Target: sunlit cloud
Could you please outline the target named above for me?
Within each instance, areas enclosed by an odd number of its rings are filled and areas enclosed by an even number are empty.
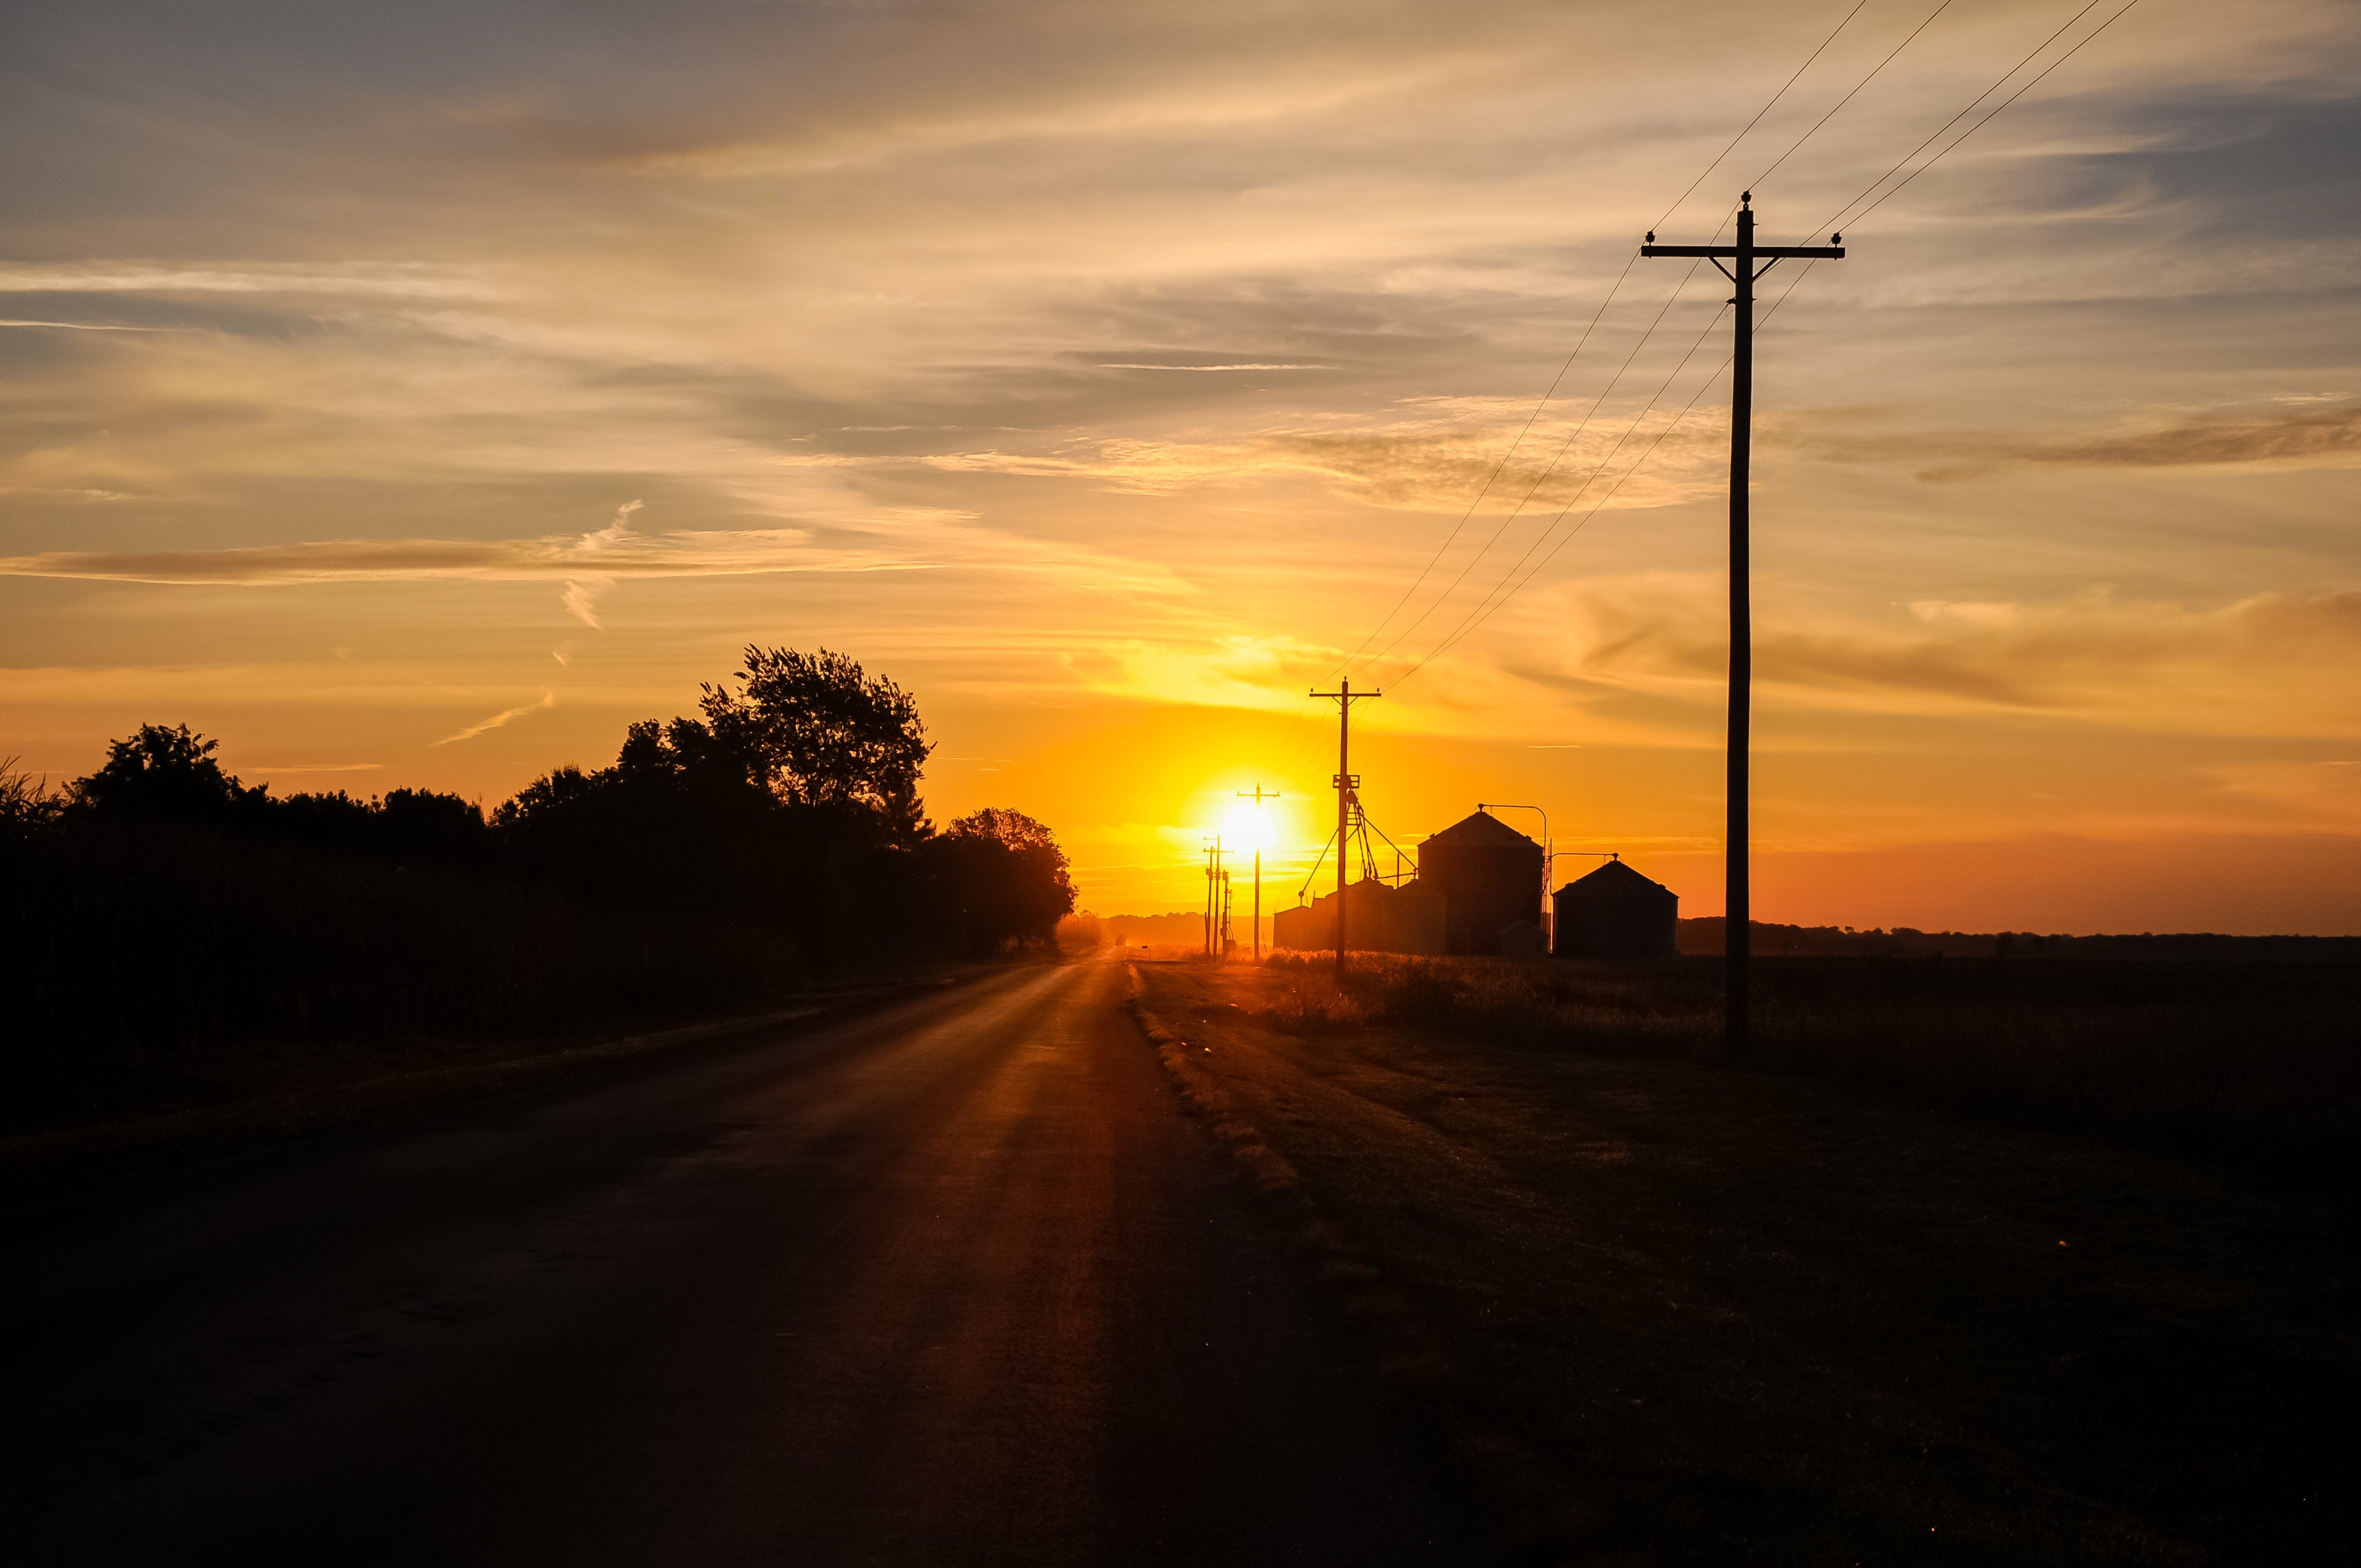
[[[803,529],[750,531],[567,535],[519,540],[352,539],[204,551],[103,554],[62,551],[0,559],[0,576],[74,578],[163,584],[268,586],[362,580],[585,580],[800,572],[861,572],[917,569],[928,564],[871,549],[817,546]]]

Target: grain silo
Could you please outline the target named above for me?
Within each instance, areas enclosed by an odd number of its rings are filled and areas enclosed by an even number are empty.
[[[1418,847],[1419,885],[1422,891],[1442,895],[1447,902],[1447,945],[1453,953],[1500,953],[1505,932],[1521,923],[1538,928],[1544,882],[1543,846],[1481,810],[1428,839]]]
[[[1676,951],[1677,894],[1614,859],[1598,869],[1561,887],[1554,895],[1554,952],[1557,957],[1585,959],[1657,959],[1673,957]]]

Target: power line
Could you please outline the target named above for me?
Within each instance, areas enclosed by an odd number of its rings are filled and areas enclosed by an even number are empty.
[[[1532,580],[1564,546],[1606,503],[1621,486],[1644,464],[1665,435],[1682,421],[1695,405],[1697,399],[1693,398],[1689,406],[1665,428],[1642,455],[1641,458],[1616,481],[1615,486],[1592,507],[1565,536],[1530,571],[1517,580],[1515,586],[1500,596],[1496,602],[1479,601],[1479,611],[1471,621],[1463,621],[1464,630],[1456,629],[1423,658],[1401,674],[1394,677],[1394,684],[1398,686],[1418,670],[1465,638],[1466,634],[1472,633],[1485,620],[1510,598],[1529,584]],[[1826,223],[1818,226],[1820,232],[1833,229],[1839,219],[1843,219],[1865,197],[1892,177],[1893,173],[1905,166],[1928,146],[1932,144],[1960,120],[1973,112],[1975,108],[2029,63],[2092,10],[2095,9],[2102,0],[2092,0],[2086,5],[1994,82],[1992,86],[1981,93],[1932,136],[1928,137],[1908,155],[1883,175],[1840,209]],[[2139,3],[2139,0],[2128,0],[2125,4],[2035,76],[2026,82],[2006,99],[1997,104],[1966,131],[1940,149],[1935,156],[1912,172],[1909,176],[1879,197],[1868,206],[1861,209],[1856,216],[1846,221],[1858,223],[1860,217],[1865,217],[1929,168],[1974,134],[1992,119],[2061,65]],[[1774,302],[1764,312],[1754,326],[1757,333],[1767,324],[1817,264],[1816,261],[1807,260],[1804,266]],[[1552,530],[1555,528],[1557,521],[1562,521],[1565,513],[1561,512],[1559,520],[1553,520]],[[1701,388],[1697,397],[1701,398],[1705,389]],[[1705,386],[1708,387],[1713,383],[1710,378]],[[1919,30],[1923,30],[1926,24],[1922,23]],[[1548,531],[1544,531],[1543,538],[1547,537]],[[1728,368],[1729,363],[1725,362],[1724,369]],[[1894,56],[1889,53],[1888,61]],[[1878,69],[1883,69],[1883,60]],[[1933,16],[1927,19],[1931,22]],[[1938,15],[1942,7],[1938,7]],[[1718,370],[1715,379],[1719,376]],[[1905,39],[1905,45],[1910,40]],[[1511,567],[1512,574],[1516,568]],[[1686,356],[1683,364],[1686,363]],[[1708,326],[1708,333],[1712,329]]]
[[[1338,668],[1339,673],[1351,668],[1359,656],[1411,599],[1471,519],[1533,427],[1620,289],[1640,256],[1636,247],[1604,301],[1506,453],[1495,466],[1473,501],[1403,595]]]
[[[1504,592],[1500,591],[1565,519],[1580,494],[1568,503],[1521,557],[1505,572],[1490,592],[1433,649],[1392,681],[1397,688],[1433,660],[1463,641],[1535,576],[1648,460],[1656,447],[1685,419],[1730,363],[1726,362],[1702,385],[1677,416],[1652,439],[1634,464],[1617,477],[1614,483],[1537,563]],[[1702,332],[1618,442],[1616,451],[1638,429],[1730,309],[1726,304]]]
[[[1816,123],[1800,137],[1750,184],[1750,189],[1757,188],[1862,90],[1949,5],[1952,0],[1941,0],[1938,6],[1868,73]]]
[[[1651,227],[1664,229],[1671,217],[1705,180],[1715,170],[1777,104],[1866,5],[1869,0],[1859,0],[1856,4],[1764,105],[1730,141],[1720,153]]]
[[[1548,478],[1573,443],[1587,428],[1588,423],[1603,402],[1606,396],[1611,393],[1615,385],[1619,383],[1622,374],[1652,337],[1654,331],[1663,319],[1664,312],[1661,309],[1657,316],[1634,349],[1631,356],[1628,357],[1622,369],[1619,369],[1617,377],[1593,403],[1591,408],[1585,415],[1582,421],[1562,444],[1558,453],[1545,467],[1523,498],[1498,528],[1483,547],[1478,550],[1462,568],[1458,576],[1427,608],[1420,616],[1385,645],[1364,661],[1362,655],[1368,646],[1406,603],[1414,592],[1417,587],[1424,581],[1444,552],[1440,549],[1434,557],[1422,572],[1418,580],[1389,612],[1374,631],[1370,634],[1347,660],[1345,667],[1363,667],[1383,658],[1421,625],[1445,602],[1499,540],[1508,528],[1522,511],[1525,504]],[[1669,208],[1654,227],[1662,227],[1673,214],[1677,211],[1689,196],[1728,157],[1795,83],[1813,62],[1817,60],[1844,30],[1865,5],[1867,0],[1861,0],[1839,21],[1836,27],[1831,31],[1764,105],[1748,123],[1707,169],[1692,183]],[[1765,177],[1783,164],[1873,80],[1905,49],[1922,34],[1951,4],[1953,0],[1938,0],[1937,6],[1891,50],[1884,56],[1830,108],[1822,115],[1813,125],[1786,148],[1764,172]],[[1476,509],[1476,505],[1472,505],[1455,528],[1445,543],[1445,549],[1460,533]],[[1541,410],[1537,408],[1533,416],[1520,433],[1517,443],[1510,449],[1511,456],[1530,431]],[[1477,505],[1480,505],[1481,500],[1498,479],[1500,468],[1497,467],[1487,481],[1484,491],[1478,497]],[[1587,489],[1601,471],[1600,467],[1594,467],[1576,494],[1577,500],[1582,489]],[[1536,539],[1535,544],[1528,549],[1525,555],[1530,556],[1532,548],[1537,548],[1542,539],[1546,538],[1548,530],[1544,530],[1543,533]],[[1617,286],[1619,290],[1624,278],[1628,276],[1632,263],[1627,262],[1624,274],[1619,277]],[[1686,276],[1675,291],[1675,298],[1689,280]],[[1718,241],[1722,227],[1726,227],[1729,220],[1725,218],[1723,225],[1717,228],[1715,237]],[[1512,565],[1510,569],[1510,575],[1513,575],[1516,567]],[[1754,183],[1760,185],[1763,177],[1759,177]],[[1589,334],[1587,330],[1584,337],[1587,343]],[[1592,327],[1596,326],[1598,318],[1594,317]],[[1563,367],[1559,375],[1561,380],[1565,373]],[[1572,356],[1567,362],[1569,367],[1572,363]],[[1553,381],[1553,392],[1557,383]],[[1559,521],[1565,515],[1562,510]],[[1484,601],[1478,600],[1479,609]],[[1694,265],[1691,269],[1691,276],[1695,270]],[[1508,459],[1503,458],[1503,467]],[[1602,315],[1605,308],[1603,304],[1601,310]],[[1618,450],[1621,444],[1619,439]],[[1631,433],[1627,429],[1626,437]],[[1454,640],[1446,637],[1446,641]],[[1552,527],[1556,526],[1554,521]]]
[[[2121,7],[1918,168],[1850,218],[1847,217],[1861,201],[1935,142],[2103,2],[2091,0],[1918,146],[1822,223],[1815,232],[1835,232],[1839,223],[1852,224],[1865,217],[1949,154],[2136,5],[2140,0],[2129,0]],[[1808,261],[1758,323],[1758,332],[1816,265]]]
[[[1935,156],[1920,166],[1866,207],[1861,208],[1856,217],[1864,218],[1954,149],[2077,53],[2138,4],[2140,0],[2128,0],[2125,4],[2008,97],[1996,105],[1966,131],[1938,151]],[[2093,0],[2000,79],[1944,126],[1943,131],[1974,107],[2044,49],[2077,20],[2095,7],[2099,0]],[[1844,219],[1845,214],[1860,202],[1862,197],[1857,196],[1828,221],[1831,225],[1839,219],[1850,222],[1858,219]],[[1936,138],[1931,137],[1894,167],[1899,169]],[[1890,170],[1862,192],[1863,197],[1891,176],[1894,170]],[[1943,130],[1938,130],[1935,136],[1939,137]]]
[[[1422,614],[1369,659],[1370,663],[1387,655],[1446,601],[1513,522],[1583,432],[1652,338],[1653,334],[1697,269],[1694,264],[1688,274],[1684,275],[1619,369],[1551,459],[1521,500],[1455,578]]]
[[[1627,280],[1638,258],[1636,249],[1631,258],[1628,258],[1622,270],[1614,283],[1572,352],[1565,362],[1507,452],[1491,471],[1476,499],[1457,521],[1411,586],[1355,650],[1337,667],[1338,674],[1354,667],[1368,646],[1403,609],[1432,573],[1464,529],[1513,457],[1548,404],[1559,386],[1594,332],[1600,320],[1618,296],[1623,282]],[[1854,18],[1866,5],[1869,0],[1857,0],[1853,5],[1782,85],[1747,124],[1707,167],[1657,222],[1654,227],[1661,228],[1705,180],[1709,177],[1784,97],[1806,71],[1830,47]],[[1381,657],[1401,640],[1399,636],[1373,657]],[[1449,596],[1449,589],[1444,595],[1438,597],[1435,607],[1430,607],[1429,613]],[[1642,347],[1647,340],[1647,334],[1642,335]],[[1544,480],[1549,471],[1545,468],[1543,475]],[[1594,411],[1598,404],[1594,402]],[[1654,330],[1652,323],[1651,333]],[[1517,513],[1511,512],[1512,519]],[[1301,716],[1299,708],[1298,718]],[[1482,551],[1477,558],[1480,559]]]

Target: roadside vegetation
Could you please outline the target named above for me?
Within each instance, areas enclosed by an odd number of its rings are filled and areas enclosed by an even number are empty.
[[[765,1006],[863,977],[1047,944],[1074,899],[1065,858],[1047,827],[1016,811],[988,808],[937,830],[925,816],[917,784],[929,748],[912,695],[840,654],[751,648],[733,680],[703,688],[697,716],[631,724],[610,767],[555,769],[493,809],[427,790],[275,795],[224,772],[213,739],[153,723],[114,743],[99,769],[58,789],[0,768],[0,1136],[417,1059],[457,1042],[556,1042]]]
[[[1381,1373],[1517,1562],[2281,1564],[2340,1560],[2357,1527],[2345,1429],[2361,1385],[2356,1195],[2293,1168],[2172,1154],[2103,1136],[2141,1096],[2114,1092],[2087,1118],[2077,1083],[2209,1051],[2268,1056],[2272,1031],[2350,1021],[2323,990],[2225,1033],[2231,1015],[2269,993],[2256,978],[2092,977],[1888,973],[1872,965],[1766,978],[1766,1058],[1811,1071],[1712,1061],[1713,977],[1693,970],[1612,971],[1362,956],[1341,993],[1315,964],[1135,963],[1139,1009],[1170,1071],[1374,1340]],[[2082,1053],[2054,1086],[2033,1065],[2047,1047]],[[2195,1015],[2158,1047],[2138,1037],[2180,1012]],[[1998,1083],[2017,1110],[1996,1117],[1980,1097]],[[1993,1027],[2014,1031],[1986,1056],[1972,1042]],[[2230,1086],[2237,1072],[2206,1063],[2191,1070]],[[2354,1048],[2347,1026],[2318,1048]]]

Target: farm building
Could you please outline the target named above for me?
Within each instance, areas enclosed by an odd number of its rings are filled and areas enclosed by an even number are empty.
[[[1424,891],[1414,882],[1399,888],[1367,878],[1347,887],[1346,939],[1353,949],[1432,955],[1444,951],[1445,901]],[[1300,950],[1329,949],[1334,948],[1334,911],[1336,895],[1332,894],[1302,906],[1280,911],[1273,920],[1274,946]]]
[[[1554,899],[1556,957],[1587,959],[1656,959],[1675,956],[1678,895],[1616,859],[1558,889]]]
[[[1455,953],[1499,953],[1521,938],[1525,950],[1537,950],[1531,937],[1509,931],[1519,924],[1540,929],[1544,883],[1543,846],[1481,810],[1419,844],[1419,887],[1447,901],[1447,950]]]

